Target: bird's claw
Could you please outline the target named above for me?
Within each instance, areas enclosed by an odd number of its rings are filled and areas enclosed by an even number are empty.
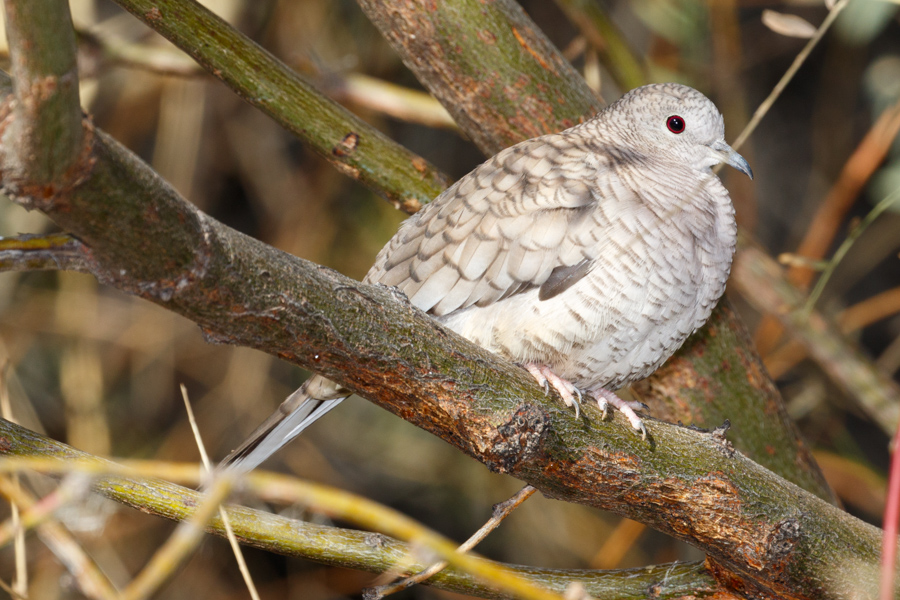
[[[573,387],[573,396],[572,401],[575,411],[575,417],[577,421],[580,416],[580,405],[583,400],[583,396],[581,391],[577,387]]]
[[[575,409],[575,419],[580,419],[580,405],[583,400],[583,393],[573,384],[555,374],[548,366],[536,363],[527,363],[522,365],[535,379],[547,395],[551,386],[557,391],[567,406]],[[636,414],[635,409],[644,410],[649,408],[641,402],[630,402],[622,399],[613,393],[603,388],[591,390],[602,412],[601,419],[607,420],[610,404],[625,415],[634,430],[640,433],[643,440],[647,440],[648,432],[641,418]]]
[[[630,402],[622,399],[612,392],[602,388],[594,391],[599,407],[602,412],[602,419],[606,419],[610,403],[623,414],[629,421],[633,429],[641,434],[642,440],[646,441],[648,437],[648,431],[644,423],[634,410],[637,409],[649,409],[644,403],[638,402]]]
[[[642,420],[641,421],[639,425],[639,430],[641,433],[642,441],[646,441],[648,436],[648,432]]]
[[[608,413],[608,408],[609,404],[605,397],[598,395],[597,399],[598,405],[601,411],[601,420],[606,420]]]
[[[547,395],[551,386],[558,392],[565,403],[567,407],[574,407],[576,420],[580,417],[580,403],[583,399],[582,392],[570,382],[556,375],[548,366],[535,363],[526,363],[523,366],[535,379],[544,390]]]

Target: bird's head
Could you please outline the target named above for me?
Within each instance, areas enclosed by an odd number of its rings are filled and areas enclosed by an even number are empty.
[[[746,160],[724,141],[724,124],[722,116],[714,104],[704,95],[691,87],[674,83],[646,85],[630,91],[605,111],[617,123],[628,122],[627,130],[623,132],[636,147],[651,154],[665,153],[679,161],[687,161],[692,168],[707,170],[716,164],[725,163],[753,178],[752,170]]]

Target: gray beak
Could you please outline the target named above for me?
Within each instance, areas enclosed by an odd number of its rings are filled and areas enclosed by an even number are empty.
[[[753,173],[746,159],[738,153],[726,143],[723,141],[717,141],[710,146],[720,157],[722,162],[731,166],[737,170],[745,174],[752,180],[753,178]]]

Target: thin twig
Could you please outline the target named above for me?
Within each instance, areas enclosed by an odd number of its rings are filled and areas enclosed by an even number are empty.
[[[591,567],[599,569],[612,569],[618,566],[625,554],[634,544],[639,537],[646,529],[646,525],[632,520],[623,518],[595,554],[590,563]]]
[[[802,241],[798,246],[795,254],[810,262],[822,259],[830,246],[847,212],[890,151],[900,130],[900,101],[882,112],[845,163],[837,180],[819,207]],[[807,288],[815,270],[806,265],[794,264],[789,272],[789,279],[802,288]]]
[[[207,77],[207,73],[193,60],[183,52],[169,45],[161,45],[153,43],[138,43],[123,40],[99,28],[86,31],[82,30],[77,32],[80,43],[98,51],[105,59],[114,64],[160,75],[193,78]]]
[[[900,368],[900,335],[894,339],[875,361],[876,366],[888,374],[891,375]]]
[[[851,340],[847,340],[827,318],[816,310],[804,315],[801,309],[806,299],[800,291],[786,279],[783,271],[774,259],[761,250],[741,239],[732,272],[732,280],[745,298],[761,313],[774,315],[806,349],[831,379],[847,392],[884,431],[891,436],[900,421],[900,387],[874,366],[872,362]]]
[[[201,497],[201,502],[189,519],[181,522],[172,534],[153,556],[145,567],[130,583],[121,595],[122,600],[142,600],[155,594],[163,583],[171,577],[190,553],[194,551],[204,537],[205,526],[220,508],[220,504],[231,492],[231,482],[224,477],[213,482],[206,494]]]
[[[430,94],[405,87],[359,73],[350,73],[345,76],[333,87],[326,88],[332,95],[343,101],[348,101],[377,111],[403,121],[422,124],[431,127],[440,127],[459,131],[459,127],[444,107]]]
[[[234,534],[230,521],[224,508],[220,504],[219,515],[222,520],[226,535],[233,552],[243,579],[253,600],[259,600],[259,594],[248,568],[240,546]],[[192,431],[199,451],[204,468],[207,474],[212,473],[212,466],[201,437],[185,385],[181,383],[180,388]]]
[[[0,272],[9,271],[34,271],[39,270],[68,271],[88,273],[92,262],[87,247],[79,240],[67,234],[34,235],[26,234],[13,237],[0,237]]]
[[[498,589],[518,598],[537,600],[561,600],[561,596],[551,591],[544,586],[525,579],[506,567],[480,560],[459,550],[447,539],[421,526],[406,516],[368,500],[342,491],[314,485],[266,473],[258,473],[247,479],[247,487],[262,497],[277,501],[318,505],[321,509],[327,507],[327,514],[344,518],[350,517],[358,524],[366,528],[377,529],[408,540],[413,544],[425,546],[451,564],[460,568],[487,582]]]
[[[63,525],[53,520],[44,520],[38,527],[38,532],[42,540],[65,567],[77,584],[80,591],[88,598],[108,600],[120,600],[119,594],[101,570],[85,552],[79,543]],[[6,480],[0,478],[0,485],[4,494],[21,509],[29,512],[38,502],[27,492],[20,487],[11,485],[2,485]],[[58,472],[62,474],[72,474],[76,470],[63,463]],[[75,477],[81,482],[85,481],[83,475],[75,472]]]
[[[732,145],[735,149],[739,149],[752,133],[802,65],[815,47],[833,23],[842,10],[846,7],[850,0],[839,0],[830,11],[814,35],[796,57],[791,65],[767,97],[760,105],[754,113],[750,121]]]
[[[82,500],[90,491],[89,487],[85,485],[86,477],[81,474],[74,474],[65,478],[56,490],[28,506],[26,511],[12,518],[0,525],[0,547],[4,547],[12,539],[17,539],[24,532],[35,528],[53,519],[57,510],[74,501]],[[18,474],[6,478],[0,476],[0,492],[14,500],[22,496]],[[19,592],[25,594],[28,587]],[[12,506],[16,507],[17,503],[13,501]]]
[[[837,266],[856,241],[871,223],[900,199],[900,186],[895,191],[880,201],[861,221],[848,235],[836,251],[811,292],[803,309],[803,314],[808,317]]]
[[[492,517],[467,540],[457,548],[457,552],[467,552],[476,546],[494,530],[519,506],[537,491],[534,487],[527,485],[511,498],[494,506]],[[441,561],[431,565],[426,569],[414,575],[405,578],[391,584],[374,587],[366,591],[364,595],[367,600],[378,600],[383,597],[411,587],[428,579],[448,566],[449,562]]]
[[[900,287],[895,287],[870,297],[840,312],[836,318],[842,334],[850,334],[896,314],[900,313]],[[803,344],[795,339],[791,339],[778,348],[767,355],[765,362],[767,368],[773,379],[778,379],[794,367],[808,355]],[[881,367],[876,359],[876,366]]]
[[[2,580],[0,580],[0,589],[8,593],[13,600],[29,600],[27,596],[23,596],[18,592],[14,590],[11,586],[7,584]]]
[[[17,503],[11,501],[11,525],[14,531],[14,553],[15,575],[12,585],[12,589],[16,595],[27,596],[28,580],[27,562],[25,544],[25,528],[22,524],[20,518],[19,507]],[[0,367],[0,414],[5,419],[15,422],[12,412],[8,387],[8,376],[11,365],[8,358],[4,358]],[[19,475],[14,473],[11,477],[12,484],[18,492],[20,482]]]
[[[845,163],[839,176],[818,208],[795,252],[782,255],[778,260],[790,265],[787,275],[789,281],[802,289],[807,289],[815,273],[824,270],[829,261],[820,260],[831,246],[839,227],[847,213],[865,186],[889,152],[900,129],[900,101],[893,106],[883,111]],[[774,318],[766,317],[757,327],[755,338],[761,353],[768,354],[781,337],[783,330]]]

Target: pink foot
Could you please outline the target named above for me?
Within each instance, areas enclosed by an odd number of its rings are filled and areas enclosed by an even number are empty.
[[[635,409],[646,408],[646,406],[639,402],[629,402],[622,399],[614,393],[603,388],[599,388],[592,391],[596,398],[599,406],[603,413],[602,417],[605,419],[607,415],[607,409],[610,404],[626,416],[633,428],[641,433],[643,441],[647,439],[648,432],[641,418],[635,413]]]
[[[582,393],[570,382],[556,375],[548,366],[536,363],[527,363],[523,365],[544,389],[546,393],[551,385],[558,392],[567,406],[575,408],[576,419],[580,417],[580,402],[582,399]]]

